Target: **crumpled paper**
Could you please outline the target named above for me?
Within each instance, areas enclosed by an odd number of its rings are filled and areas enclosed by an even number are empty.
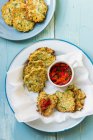
[[[20,122],[28,122],[40,119],[45,123],[57,122],[61,122],[65,121],[70,118],[76,119],[79,118],[87,116],[93,114],[93,106],[92,108],[93,100],[93,85],[90,80],[89,77],[89,73],[83,63],[83,55],[81,52],[75,53],[77,52],[71,52],[73,53],[68,53],[64,55],[60,55],[56,57],[56,60],[63,61],[67,62],[69,64],[73,67],[75,74],[73,82],[76,85],[84,91],[86,95],[85,104],[83,109],[74,113],[64,113],[58,112],[56,109],[54,112],[50,117],[45,117],[39,114],[39,112],[37,112],[37,108],[36,105],[38,93],[28,92],[27,88],[23,86],[23,82],[22,77],[23,66],[18,67],[12,70],[13,71],[8,71],[7,76],[7,82],[9,86],[8,87],[10,92],[8,95],[9,100],[15,113],[15,115],[16,119]],[[65,89],[56,87],[53,85],[48,81],[46,82],[46,86],[44,89],[48,94],[52,94],[56,92],[57,90],[64,91],[64,90]]]

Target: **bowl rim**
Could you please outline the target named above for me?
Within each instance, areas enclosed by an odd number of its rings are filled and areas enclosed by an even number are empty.
[[[57,60],[51,64],[48,69],[48,72],[47,73],[49,82],[53,85],[60,88],[69,86],[72,82],[74,78],[74,70],[72,66],[70,65],[72,64],[67,63],[69,62],[58,60]],[[63,63],[67,64],[70,68],[72,72],[72,74],[71,78],[69,82],[63,85],[58,85],[54,83],[53,82],[51,79],[49,74],[52,67],[56,64],[58,63]]]

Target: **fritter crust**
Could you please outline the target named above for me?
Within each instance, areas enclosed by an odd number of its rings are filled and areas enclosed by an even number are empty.
[[[56,95],[58,98],[58,100],[57,104],[56,109],[61,112],[74,112],[75,108],[75,104],[74,93],[70,91],[66,91],[62,93],[63,92],[58,91],[57,90]]]
[[[29,56],[29,61],[33,61],[42,60],[45,64],[46,67],[48,67],[54,62],[56,58],[54,50],[50,49],[52,48],[43,47],[36,50],[36,51]]]
[[[38,95],[37,103],[38,111],[42,114],[40,115],[46,116],[46,117],[51,115],[53,113],[57,103],[57,96],[55,94],[51,95],[47,94],[47,93],[43,91],[39,93],[41,94]]]
[[[43,22],[46,16],[46,15],[48,8],[44,0],[27,0],[26,3],[26,9],[27,15],[27,19],[35,22],[35,23],[39,22]]]

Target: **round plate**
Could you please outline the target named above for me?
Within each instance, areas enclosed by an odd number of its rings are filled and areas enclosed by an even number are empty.
[[[79,52],[81,52],[81,50],[76,46],[68,42],[61,40],[44,40],[37,42],[32,45],[31,46],[27,48],[22,50],[14,59],[11,64],[9,70],[11,70],[23,64],[27,59],[30,53],[31,53],[35,50],[40,47],[46,46],[51,48],[55,50],[57,55],[63,54],[74,51]],[[35,121],[27,123],[27,125],[28,125],[33,128],[43,131],[50,132],[57,132],[66,130],[71,128],[75,126],[81,122],[84,118],[80,118],[78,119],[70,119],[64,122],[60,123],[55,123],[45,124],[41,121],[39,119]],[[84,64],[88,70],[90,75],[92,76],[90,77],[89,77],[92,82],[93,80],[93,66],[91,61],[88,57],[84,52],[82,52],[84,56]],[[9,91],[10,92],[8,85],[9,86],[7,82],[7,77],[6,79],[6,90],[7,98],[11,108],[12,108],[13,112],[14,110],[11,103],[9,99],[10,97]]]
[[[55,10],[56,4],[56,0],[45,0],[48,6],[48,11],[47,16],[44,22],[36,24],[34,29],[31,31],[25,33],[17,31],[17,30],[12,27],[7,25],[2,18],[1,11],[0,14],[0,37],[11,40],[23,40],[34,37],[35,36],[40,33],[40,32],[44,30],[44,29],[49,23],[53,16]],[[0,12],[2,7],[8,0],[0,0]]]

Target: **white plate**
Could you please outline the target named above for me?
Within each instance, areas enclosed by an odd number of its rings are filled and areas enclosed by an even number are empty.
[[[37,42],[32,45],[29,47],[21,51],[15,58],[12,62],[9,69],[10,70],[14,69],[14,68],[22,65],[27,59],[30,53],[31,53],[35,50],[40,47],[46,46],[51,48],[55,50],[57,55],[63,54],[74,51],[79,52],[81,52],[81,50],[76,46],[72,44],[65,41],[59,40],[44,40]],[[81,122],[84,118],[79,118],[81,119],[70,119],[64,122],[60,123],[55,123],[45,124],[41,121],[39,119],[35,121],[27,123],[27,125],[28,125],[34,128],[42,131],[51,132],[57,132],[66,130],[71,128],[75,126]],[[84,64],[88,70],[90,75],[92,76],[90,77],[89,77],[92,82],[93,80],[93,67],[92,63],[89,58],[88,58],[84,52],[82,52],[84,55]],[[10,97],[10,93],[9,95],[10,89],[7,87],[9,86],[7,82],[7,77],[6,79],[6,90],[7,98],[11,107],[13,110],[14,112],[13,106],[9,99]]]
[[[0,37],[11,40],[22,40],[34,37],[35,36],[45,29],[46,26],[48,25],[52,18],[55,10],[56,4],[56,0],[45,0],[48,6],[48,10],[46,18],[44,22],[36,24],[35,28],[31,31],[25,33],[17,31],[17,30],[12,27],[7,25],[2,18],[1,11],[0,14]],[[8,0],[0,0],[0,12],[2,7]]]

